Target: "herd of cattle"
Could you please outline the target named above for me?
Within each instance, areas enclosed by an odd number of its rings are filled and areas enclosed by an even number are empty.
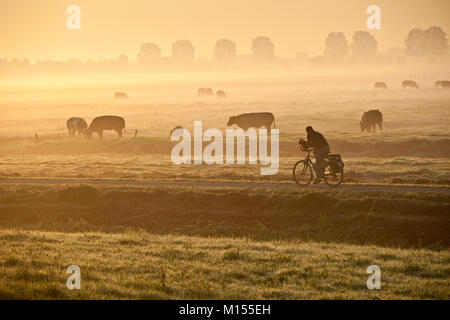
[[[418,89],[419,87],[417,83],[415,81],[411,80],[406,80],[402,81],[402,88],[405,89],[409,88]],[[440,88],[450,88],[450,81],[444,80],[438,80],[440,81],[435,81],[435,87]],[[374,86],[376,90],[377,89],[381,89],[385,90],[389,89],[385,82],[375,82]]]
[[[211,89],[213,88],[199,88],[197,91],[197,95],[199,96],[206,97],[217,96],[217,98],[222,99],[226,98],[227,97],[225,92],[222,90],[218,90],[215,94],[214,91]]]
[[[103,131],[113,130],[117,132],[119,138],[121,138],[125,129],[125,121],[122,117],[110,115],[107,115],[94,118],[89,126],[84,118],[78,117],[72,117],[65,122],[70,136],[73,136],[77,133],[90,139],[94,132],[98,134],[99,138],[103,138]],[[270,133],[271,127],[275,128],[275,118],[272,112],[260,112],[258,113],[246,113],[230,117],[227,123],[227,126],[237,125],[240,128],[246,131],[250,128],[258,128],[265,127]],[[360,122],[361,131],[375,132],[376,125],[378,125],[381,132],[383,118],[382,113],[378,110],[371,110],[364,113]],[[182,129],[181,125],[172,129],[171,133],[177,129]],[[135,129],[135,137],[137,132]]]
[[[97,133],[101,139],[103,136],[103,131],[112,130],[116,131],[120,139],[125,131],[125,120],[118,116],[107,115],[98,117],[92,120],[91,124],[88,126],[85,119],[78,117],[73,117],[67,120],[67,127],[70,136],[74,136],[77,131],[80,136],[83,135],[88,138],[92,137],[93,133]],[[265,127],[269,132],[275,125],[275,118],[273,114],[269,112],[260,112],[258,113],[246,113],[230,117],[227,124],[229,126],[236,125],[246,131],[250,128],[258,128]],[[383,114],[378,110],[369,110],[363,114],[360,123],[361,132],[375,132],[376,126],[382,131]],[[198,96],[206,97],[217,96],[220,100],[228,97],[224,91],[219,90],[215,93],[211,88],[200,88],[196,91]],[[402,89],[411,88],[418,89],[419,87],[415,81],[405,79],[402,83]],[[443,80],[435,81],[435,87],[442,88],[450,88],[450,81]],[[374,89],[380,89],[387,90],[388,88],[385,82],[375,82]],[[115,98],[128,98],[127,94],[123,92],[115,92]],[[177,129],[182,128],[180,125],[172,129],[171,133]],[[135,137],[138,131],[135,130]]]

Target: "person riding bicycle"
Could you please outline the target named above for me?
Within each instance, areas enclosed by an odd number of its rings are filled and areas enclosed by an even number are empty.
[[[314,148],[314,155],[316,159],[314,166],[313,166],[316,173],[316,177],[313,184],[321,183],[320,182],[323,177],[324,173],[324,161],[328,153],[330,153],[330,148],[328,143],[324,136],[319,132],[315,131],[311,126],[306,127],[307,137],[307,141],[302,145],[308,148],[310,147]]]

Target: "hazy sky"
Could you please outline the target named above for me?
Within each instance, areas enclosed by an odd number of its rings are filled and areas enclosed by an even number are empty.
[[[249,53],[251,40],[258,35],[268,36],[275,42],[277,54],[284,57],[293,57],[299,50],[313,56],[322,53],[326,36],[331,31],[343,31],[350,43],[354,31],[366,29],[366,8],[371,4],[380,5],[382,15],[382,30],[372,31],[379,43],[379,49],[384,50],[396,46],[403,46],[403,41],[408,31],[414,27],[424,28],[434,25],[440,26],[450,35],[450,0],[225,0],[0,0],[0,57],[26,57],[31,60],[79,58],[83,60],[116,57],[124,52],[134,61],[140,44],[146,41],[155,42],[161,47],[163,55],[170,55],[172,42],[179,39],[190,39],[196,48],[196,56],[210,57],[215,41],[220,38],[228,38],[236,42],[239,55]],[[72,3],[81,7],[81,30],[68,30],[66,26],[67,14],[66,9]]]

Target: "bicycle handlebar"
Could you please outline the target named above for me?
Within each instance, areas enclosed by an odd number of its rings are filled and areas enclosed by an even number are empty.
[[[314,149],[316,148],[310,147],[306,147],[306,148],[302,146],[300,146],[300,149],[305,152],[308,152],[316,150]]]

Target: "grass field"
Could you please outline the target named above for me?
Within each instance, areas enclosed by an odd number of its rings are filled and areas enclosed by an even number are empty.
[[[375,92],[370,77],[321,79],[213,84],[229,93],[226,101],[195,97],[198,84],[171,86],[143,85],[120,88],[132,97],[125,102],[111,99],[116,87],[68,88],[21,88],[0,90],[0,179],[77,178],[77,184],[57,185],[41,183],[0,183],[0,298],[63,299],[181,299],[329,299],[450,299],[450,195],[442,190],[450,186],[450,133],[448,128],[450,91],[432,88],[433,76],[421,75],[421,90],[399,90],[389,84],[400,83],[403,75],[386,75],[390,91]],[[280,134],[280,169],[276,176],[260,176],[260,165],[174,165],[170,158],[169,131],[178,124],[192,131],[193,120],[202,120],[204,127],[225,130],[228,116],[255,111],[272,111]],[[298,150],[297,142],[309,124],[326,135],[333,152],[342,154],[345,165],[344,184],[360,186],[371,184],[390,187],[390,192],[341,189],[278,188],[281,182],[294,184],[291,171],[295,162],[305,155]],[[64,122],[71,116],[83,116],[89,121],[102,114],[115,114],[125,117],[127,132],[122,140],[109,133],[102,139],[68,138]],[[362,112],[379,108],[384,114],[383,133],[360,133],[359,122]],[[113,180],[192,182],[224,182],[224,186],[169,186],[159,187],[114,185]],[[69,291],[66,287],[66,268],[72,264],[80,265],[82,272],[82,290]],[[366,286],[368,265],[379,265],[382,273],[382,290],[370,291]],[[268,188],[226,188],[226,182],[263,183]],[[107,180],[111,184],[89,185],[88,180]],[[416,188],[405,190],[402,185]]]
[[[53,299],[84,299],[88,298],[109,299],[431,299],[450,299],[450,256],[448,251],[438,252],[423,249],[409,250],[363,246],[301,242],[270,242],[216,237],[212,238],[203,238],[168,235],[164,236],[153,235],[145,232],[125,232],[117,234],[93,233],[89,232],[67,233],[9,230],[1,230],[0,235],[1,269],[0,288],[0,298]],[[74,263],[81,268],[81,290],[68,290],[66,286],[66,268]],[[374,264],[380,266],[382,290],[368,290],[366,286],[367,277],[366,268]]]
[[[170,156],[165,155],[105,154],[89,154],[75,155],[71,154],[29,155],[13,155],[0,157],[0,178],[76,178],[85,179],[89,178],[112,179],[178,180],[193,181],[197,180],[212,181],[293,182],[292,169],[297,160],[305,157],[304,153],[298,152],[298,157],[281,157],[278,174],[274,176],[259,176],[259,166],[249,165],[173,165]],[[344,182],[359,183],[409,184],[426,185],[450,185],[450,164],[446,158],[424,158],[410,157],[376,158],[365,157],[363,158],[344,158],[345,166]]]

